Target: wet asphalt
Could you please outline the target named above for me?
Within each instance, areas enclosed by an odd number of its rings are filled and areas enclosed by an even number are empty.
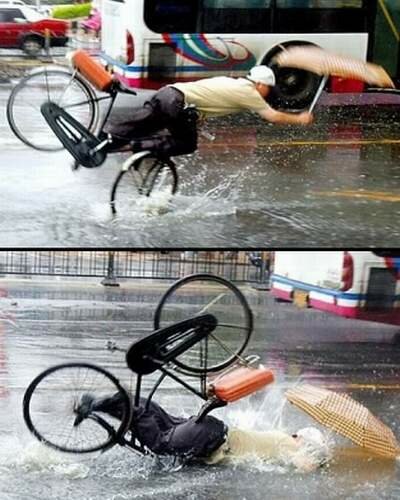
[[[400,243],[399,221],[400,175],[399,96],[345,96],[324,94],[315,111],[315,123],[309,127],[273,126],[250,114],[210,120],[206,123],[206,131],[214,140],[201,137],[198,152],[185,158],[177,158],[180,181],[178,194],[171,200],[163,198],[148,200],[139,197],[129,212],[112,217],[109,203],[111,186],[125,157],[113,154],[100,168],[71,171],[71,158],[67,152],[45,153],[25,147],[10,131],[4,112],[0,117],[1,144],[0,169],[2,184],[0,235],[0,247],[70,247],[74,246],[101,247],[255,247],[272,245],[281,247],[396,246]],[[4,110],[12,84],[2,84],[0,88],[0,105]],[[126,110],[137,105],[137,97],[119,101],[119,110]]]
[[[66,282],[57,278],[50,281],[3,279],[1,288],[0,371],[0,476],[2,487],[1,500],[52,498],[93,499],[224,499],[228,500],[277,498],[338,499],[396,499],[400,493],[398,464],[363,453],[346,439],[333,435],[336,454],[329,467],[308,475],[298,474],[286,466],[249,461],[228,466],[204,467],[198,466],[175,470],[169,462],[161,464],[148,457],[143,458],[117,446],[99,456],[71,456],[51,451],[36,441],[24,426],[21,407],[23,394],[31,379],[48,366],[67,361],[88,361],[105,367],[127,384],[132,383],[132,375],[126,367],[122,353],[109,353],[104,346],[112,338],[123,349],[136,339],[152,331],[154,310],[168,283],[155,281],[124,282],[119,288],[105,288],[97,281]],[[398,327],[339,318],[316,311],[299,309],[289,304],[275,302],[267,292],[244,286],[242,290],[251,305],[255,319],[255,329],[246,353],[259,355],[262,362],[275,372],[275,383],[262,391],[214,413],[229,424],[261,429],[280,428],[290,432],[313,422],[304,414],[285,403],[284,391],[303,381],[347,393],[366,406],[399,436],[400,374],[398,369],[400,358]],[[173,413],[187,416],[198,410],[200,401],[171,382],[165,382],[157,393],[157,400]],[[191,303],[197,295],[194,290],[183,302]],[[204,296],[214,297],[211,288]]]

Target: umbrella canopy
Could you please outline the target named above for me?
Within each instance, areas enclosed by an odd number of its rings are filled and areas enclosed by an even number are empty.
[[[286,396],[289,401],[297,407],[303,410],[321,424],[334,430],[338,433],[348,438],[360,446],[382,456],[394,458],[400,454],[400,446],[392,431],[378,419],[365,407],[346,394],[332,391],[310,385],[303,385],[287,391]]]
[[[388,74],[381,66],[371,63],[367,63],[360,60],[328,52],[317,47],[311,46],[292,46],[279,53],[276,57],[276,61],[278,65],[303,69],[322,75],[331,75],[360,80],[366,82],[371,85],[394,88],[394,84]]]

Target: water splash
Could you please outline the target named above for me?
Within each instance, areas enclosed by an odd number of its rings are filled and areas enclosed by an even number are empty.
[[[230,427],[250,431],[281,431],[290,435],[296,433],[299,428],[313,426],[321,432],[322,438],[320,447],[305,441],[296,453],[278,459],[264,460],[254,455],[234,458],[234,463],[243,463],[267,470],[274,466],[278,471],[281,466],[291,468],[295,465],[297,471],[306,472],[313,470],[321,463],[330,459],[335,444],[333,439],[332,432],[324,428],[318,427],[316,423],[310,421],[307,417],[299,421],[298,415],[290,413],[287,400],[284,394],[287,387],[277,381],[273,386],[269,386],[264,392],[256,394],[252,397],[246,398],[223,410],[223,419]]]
[[[1,439],[0,470],[7,471],[15,467],[22,469],[24,472],[39,473],[50,471],[60,476],[64,476],[73,479],[78,479],[87,478],[90,468],[87,464],[74,460],[73,458],[57,452],[36,441],[31,441],[27,444],[23,444],[14,436]]]
[[[241,173],[232,176],[201,194],[201,182],[197,182],[203,177],[201,173],[188,183],[182,186],[182,191],[173,196],[168,191],[161,191],[153,194],[149,197],[138,196],[128,210],[119,210],[112,223],[119,226],[124,225],[129,221],[129,227],[132,228],[132,223],[143,228],[149,223],[154,224],[155,218],[159,224],[171,224],[174,220],[183,218],[187,220],[193,217],[199,218],[222,217],[236,214],[237,208],[238,191],[240,184]],[[194,186],[197,192],[189,193]],[[98,206],[95,212],[100,213]]]

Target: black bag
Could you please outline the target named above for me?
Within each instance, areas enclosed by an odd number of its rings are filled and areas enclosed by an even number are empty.
[[[182,110],[176,119],[170,122],[167,128],[159,131],[154,135],[137,140],[133,142],[133,151],[149,150],[161,156],[169,157],[193,153],[197,148],[198,135],[197,130],[198,113],[194,107],[189,107]]]

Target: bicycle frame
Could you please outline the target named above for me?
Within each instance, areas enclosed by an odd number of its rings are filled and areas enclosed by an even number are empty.
[[[201,398],[207,400],[205,385],[207,370],[207,351],[200,361],[203,365],[204,373],[200,375],[201,391],[197,390],[171,371],[167,366],[173,366],[174,360],[193,346],[209,336],[218,324],[216,318],[211,314],[203,314],[157,330],[147,337],[136,342],[130,347],[126,354],[126,359],[128,367],[137,374],[137,379],[135,395],[135,405],[139,404],[142,377],[158,370],[162,372],[159,378],[156,382],[147,399],[148,404],[161,382],[167,375]]]
[[[127,366],[138,375],[134,397],[134,403],[137,407],[140,401],[142,377],[158,370],[162,372],[150,392],[146,400],[146,408],[150,403],[151,399],[163,380],[168,376],[199,397],[206,401],[208,400],[206,389],[207,356],[204,357],[204,374],[200,375],[202,391],[197,390],[166,367],[173,364],[175,358],[209,336],[218,324],[216,318],[211,314],[205,314],[179,322],[158,330],[131,345],[126,354]],[[104,428],[115,441],[115,431],[111,425],[97,413],[91,413],[85,409],[77,408],[77,426],[83,418],[89,418]],[[123,436],[117,440],[117,444],[128,447],[142,454],[150,453],[138,443],[132,434],[131,439],[127,439]],[[227,403],[214,401],[206,405],[204,411],[198,418],[202,418],[207,413],[217,406],[222,406]],[[109,350],[117,350],[117,348],[109,345]]]
[[[115,438],[116,434],[114,428],[104,419],[97,414],[92,412],[87,418],[94,421],[106,430],[109,434],[112,439],[121,446],[125,446],[134,450],[135,451],[145,455],[150,454],[144,447],[139,444],[137,444],[133,434],[130,440],[127,439],[123,436],[117,440]],[[109,448],[105,448],[103,452],[107,450]],[[110,447],[114,445],[114,442],[110,446]]]
[[[200,392],[173,372],[175,359],[201,341],[207,339],[218,325],[216,318],[211,314],[203,314],[179,322],[158,330],[131,345],[126,354],[126,359],[128,367],[137,374],[137,379],[134,397],[134,405],[139,407],[141,393],[142,377],[158,371],[162,372],[154,384],[146,400],[145,408],[149,406],[152,398],[163,380],[168,376],[188,390],[205,401],[195,420],[200,421],[213,409],[227,405],[227,400],[220,399],[217,395],[210,395],[206,385],[207,365],[207,349],[205,349],[204,355],[201,360],[203,364],[203,373],[197,374],[200,379]],[[122,436],[117,440],[115,430],[102,417],[95,413],[90,413],[82,418],[90,418],[103,427],[118,445],[125,446],[143,454],[151,453],[140,444],[132,434],[130,440]],[[259,359],[256,355],[248,358],[240,358],[241,365],[249,366]],[[263,378],[256,388],[266,385],[273,380],[271,374],[267,383],[264,371]],[[108,345],[109,350],[118,350],[114,345]],[[232,373],[232,365],[224,372]],[[77,419],[81,418],[79,409]],[[85,415],[85,409],[80,411]]]
[[[152,398],[165,378],[169,378],[202,400],[204,404],[194,419],[200,421],[212,410],[248,395],[273,381],[273,374],[264,367],[254,367],[249,357],[243,358],[242,354],[252,330],[252,314],[244,297],[233,284],[221,278],[206,274],[197,274],[180,279],[166,291],[159,303],[154,319],[154,331],[149,335],[133,342],[127,350],[117,348],[111,340],[107,344],[108,350],[124,352],[128,368],[136,374],[136,384],[129,390],[109,371],[95,364],[78,362],[62,363],[48,368],[35,377],[25,391],[23,402],[23,416],[29,430],[43,443],[55,449],[66,452],[81,453],[105,450],[117,443],[144,454],[150,453],[135,437],[135,426],[131,419],[135,413],[133,406],[151,409],[154,404]],[[47,398],[48,390],[55,381],[68,381],[64,374],[76,375],[76,385],[67,389],[71,395],[66,401],[62,410],[65,415],[64,427],[69,425],[68,441],[63,428],[53,433],[48,430],[45,422],[53,410],[60,411],[59,406],[51,404],[47,413],[43,415],[43,397]],[[191,316],[187,317],[186,309],[181,309],[176,313],[167,305],[181,303],[178,299],[182,290],[191,290],[194,282],[200,285],[207,284],[206,294],[190,308]],[[98,439],[85,435],[86,427],[80,424],[87,419],[99,427]],[[146,395],[141,397],[143,377],[154,373],[150,386],[146,383]],[[239,313],[231,316],[233,305],[238,308]],[[100,379],[101,383],[96,398],[96,386]],[[218,302],[214,310],[210,308]]]

